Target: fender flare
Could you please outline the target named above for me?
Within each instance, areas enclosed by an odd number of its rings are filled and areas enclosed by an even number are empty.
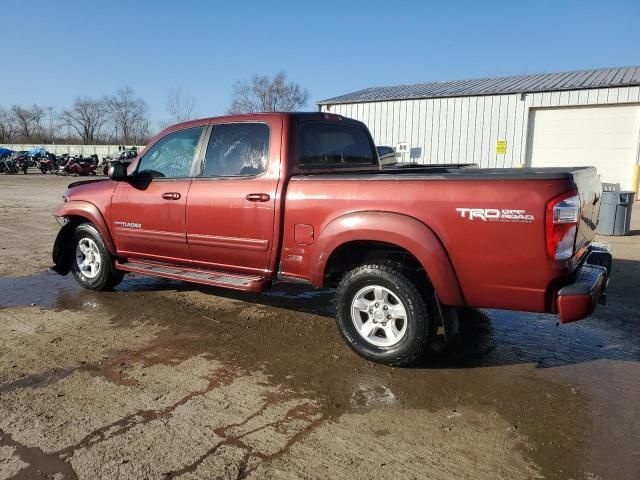
[[[57,217],[79,217],[84,218],[91,222],[96,228],[102,237],[110,254],[117,255],[117,251],[111,235],[110,231],[104,218],[98,207],[92,203],[80,200],[71,200],[59,206],[53,214]]]
[[[374,241],[388,243],[405,249],[417,259],[426,271],[440,301],[448,305],[464,305],[464,298],[454,268],[442,243],[435,233],[425,224],[414,218],[398,213],[375,211],[361,211],[346,214],[334,219],[324,227],[318,236],[310,264],[315,266],[310,280],[314,285],[323,286],[325,272],[329,258],[341,246],[352,241]]]

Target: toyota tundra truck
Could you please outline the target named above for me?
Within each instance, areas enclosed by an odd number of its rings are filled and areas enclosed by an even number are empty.
[[[400,366],[412,364],[456,332],[457,312],[464,307],[555,313],[563,324],[588,317],[598,303],[604,303],[612,259],[606,246],[594,242],[602,187],[594,167],[573,168],[482,169],[461,165],[415,165],[404,168],[381,166],[372,137],[364,124],[332,113],[265,113],[201,119],[169,127],[159,134],[129,165],[114,163],[107,178],[71,184],[55,214],[62,226],[53,246],[54,270],[63,275],[70,272],[81,286],[93,290],[111,290],[129,272],[251,292],[263,292],[275,282],[302,282],[317,288],[335,288],[336,326],[353,351],[372,361]]]

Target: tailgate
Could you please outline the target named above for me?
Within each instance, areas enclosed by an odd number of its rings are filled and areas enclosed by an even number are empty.
[[[602,190],[601,183],[597,171],[594,167],[584,167],[570,171],[580,199],[581,216],[576,237],[575,250],[576,251],[575,260],[576,265],[580,261],[588,246],[594,238],[598,220]]]

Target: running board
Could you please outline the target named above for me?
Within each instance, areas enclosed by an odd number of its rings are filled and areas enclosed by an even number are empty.
[[[198,269],[148,261],[136,260],[131,261],[116,261],[115,265],[116,269],[124,271],[196,283],[244,291],[255,292],[263,291],[268,286],[268,280],[263,277],[251,275],[235,274],[211,270]]]

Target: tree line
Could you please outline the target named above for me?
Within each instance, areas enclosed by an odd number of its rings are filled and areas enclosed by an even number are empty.
[[[29,106],[15,104],[8,107],[0,107],[0,143],[75,143],[79,141],[84,144],[101,144],[106,143],[129,144],[144,144],[150,135],[151,125],[148,107],[145,101],[137,97],[131,87],[123,87],[114,94],[98,98],[84,96],[76,98],[68,108],[58,112],[52,107],[46,107],[36,104]]]
[[[114,94],[98,98],[83,96],[78,96],[68,108],[58,111],[54,108],[34,104],[30,106],[16,104],[6,107],[0,106],[0,144],[24,143],[29,144],[73,143],[100,144],[142,145],[147,142],[153,130],[148,107],[145,101],[137,96],[131,87],[123,87]],[[237,80],[233,86],[233,92],[228,114],[279,111],[295,111],[306,105],[310,94],[297,83],[288,81],[283,71],[272,77],[255,75],[248,81]],[[167,118],[158,122],[161,128],[196,117],[195,99],[178,88],[168,92],[165,107]]]

